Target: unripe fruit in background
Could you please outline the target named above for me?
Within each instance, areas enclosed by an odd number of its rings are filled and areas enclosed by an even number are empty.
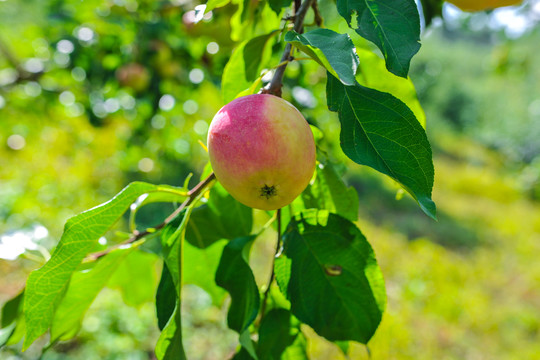
[[[118,81],[121,86],[125,87],[129,87],[138,92],[142,92],[146,90],[150,82],[150,74],[146,68],[142,65],[138,63],[131,63],[123,66],[117,70],[116,75]]]
[[[315,169],[316,153],[313,135],[307,122],[299,111],[290,103],[276,96],[265,94],[257,94],[238,98],[223,107],[214,117],[209,128],[208,137],[208,149],[211,164],[217,179],[230,194],[241,203],[254,208],[266,210],[278,209],[289,204],[307,187]]]
[[[513,5],[517,5],[522,3],[522,0],[449,0],[448,2],[453,4],[465,11],[480,11],[498,8],[501,7]]]

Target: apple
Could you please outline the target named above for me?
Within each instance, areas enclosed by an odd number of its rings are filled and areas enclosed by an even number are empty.
[[[446,0],[455,5],[464,11],[470,11],[470,12],[487,10],[507,6],[516,5],[520,4],[523,0]]]
[[[208,150],[211,164],[217,179],[236,200],[250,207],[265,210],[274,210],[290,204],[308,185],[315,169],[316,153],[313,135],[307,122],[300,112],[291,104],[281,98],[267,94],[256,94],[237,98],[219,110],[210,124],[208,135]]]

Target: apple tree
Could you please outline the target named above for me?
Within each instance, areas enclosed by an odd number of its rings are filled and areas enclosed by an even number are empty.
[[[196,186],[188,188],[189,177],[182,186],[161,185],[138,181],[129,183],[110,200],[69,219],[49,261],[29,275],[24,291],[4,305],[0,336],[1,345],[23,342],[23,350],[48,331],[51,344],[75,337],[85,313],[116,269],[132,254],[149,251],[159,255],[163,265],[155,297],[156,321],[161,333],[154,348],[157,359],[187,359],[182,342],[182,291],[184,283],[196,284],[209,293],[216,303],[222,303],[226,292],[230,299],[226,325],[238,333],[238,347],[234,359],[307,359],[306,339],[301,326],[308,326],[346,351],[349,340],[367,345],[382,319],[386,300],[384,280],[370,244],[357,226],[359,201],[356,192],[342,180],[339,165],[328,148],[335,148],[359,166],[368,166],[396,182],[412,198],[426,215],[436,220],[436,207],[431,198],[434,176],[431,148],[426,135],[424,117],[408,75],[411,59],[420,49],[421,20],[426,24],[440,14],[441,1],[424,0],[420,9],[414,0],[336,0],[255,1],[211,0],[188,11],[174,1],[160,8],[163,17],[172,19],[159,24],[147,15],[148,2],[127,11],[132,25],[141,31],[136,56],[150,58],[159,75],[152,76],[138,61],[122,59],[117,55],[124,39],[103,36],[109,49],[94,53],[87,49],[62,52],[71,56],[74,74],[84,68],[88,77],[81,76],[89,95],[82,109],[98,127],[103,121],[94,89],[112,78],[138,98],[144,98],[138,114],[151,113],[164,101],[157,83],[180,71],[172,61],[166,34],[182,33],[172,39],[186,50],[198,36],[211,34],[234,47],[232,54],[224,60],[220,82],[222,105],[253,94],[290,98],[290,88],[295,86],[293,77],[284,77],[288,69],[327,84],[320,100],[327,103],[327,111],[340,126],[339,144],[325,142],[325,132],[314,117],[304,124],[316,148],[311,159],[268,142],[254,146],[245,145],[246,136],[241,128],[226,141],[245,141],[238,154],[228,153],[220,159],[237,156],[252,160],[243,166],[275,174],[272,161],[259,168],[260,155],[255,149],[271,150],[281,162],[298,171],[307,162],[308,173],[296,180],[294,171],[286,176],[303,185],[275,211],[244,199],[249,182],[239,182],[243,172],[222,164],[207,164]],[[275,256],[265,284],[256,283],[250,263],[250,250],[263,231],[275,228]],[[291,137],[291,127],[286,123],[297,110],[293,107],[251,106],[248,101],[242,105],[253,118],[277,119],[274,131],[292,148],[305,145],[305,138]],[[153,226],[141,227],[137,222],[138,210],[154,203],[175,204],[175,210]],[[116,243],[105,245],[99,240],[126,217],[129,228]],[[115,7],[102,17],[112,27],[124,21],[126,16]],[[37,80],[48,75],[42,70],[32,73],[22,72],[18,81]],[[214,66],[203,56],[188,60],[203,67]],[[263,225],[255,225],[254,214],[267,220]],[[221,19],[220,26],[214,26],[208,14]],[[215,175],[211,166],[219,166],[224,178]],[[220,158],[222,148],[216,145],[214,158]],[[134,128],[144,128],[148,124],[138,121]],[[94,57],[100,58],[100,64],[90,66]],[[276,189],[268,187],[267,192],[253,195],[267,195]],[[248,141],[256,142],[262,140],[253,135]],[[69,47],[67,43],[56,43],[57,47]],[[239,120],[230,112],[231,121]]]

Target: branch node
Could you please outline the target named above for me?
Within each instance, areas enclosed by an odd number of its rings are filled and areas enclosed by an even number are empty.
[[[286,66],[287,66],[288,60],[292,60],[291,55],[292,46],[289,42],[285,48],[280,63],[286,62],[283,65],[277,68],[271,81],[261,92],[264,94],[270,94],[281,97],[282,94],[283,78]],[[303,32],[304,19],[308,10],[312,7],[316,0],[305,0],[300,4],[300,0],[295,0],[295,14],[291,17],[294,17],[294,26],[293,30],[299,33]]]

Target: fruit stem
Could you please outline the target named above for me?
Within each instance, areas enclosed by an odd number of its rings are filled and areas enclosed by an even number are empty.
[[[284,73],[288,63],[291,59],[291,55],[292,45],[289,43],[287,43],[280,61],[283,65],[279,66],[276,70],[272,79],[268,87],[264,89],[262,93],[275,95],[276,96],[281,97],[282,91],[281,91]],[[301,4],[296,10],[294,17],[295,21],[293,30],[299,33],[303,33],[303,26],[305,17],[307,12],[312,5],[315,0],[304,0]]]
[[[259,325],[264,316],[266,311],[267,302],[271,287],[273,281],[275,277],[274,269],[275,263],[275,259],[280,255],[281,251],[281,209],[276,209],[277,225],[277,240],[275,252],[272,262],[271,273],[269,281],[264,293],[261,308],[261,315],[259,321]]]

